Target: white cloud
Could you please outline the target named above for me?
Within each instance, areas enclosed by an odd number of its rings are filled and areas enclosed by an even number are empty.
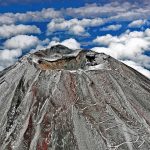
[[[25,25],[19,24],[21,25],[4,25],[0,26],[0,38],[9,38],[16,35],[21,34],[32,34],[30,33],[34,34],[38,34],[41,33],[40,29],[38,28],[34,25]]]
[[[100,31],[111,31],[109,30],[115,31],[119,30],[122,26],[121,24],[117,24],[115,25],[110,25],[106,27],[101,28]]]
[[[7,42],[4,43],[4,47],[8,49],[28,49],[36,46],[37,44],[38,46],[39,40],[36,36],[32,36],[31,34],[31,36],[25,35],[18,35],[16,36],[11,38],[5,41]]]
[[[60,43],[63,45],[69,48],[74,50],[75,49],[80,49],[80,43],[78,42],[74,39],[70,38],[70,39],[65,40],[62,42]]]
[[[125,60],[127,61],[122,61],[122,62],[131,67],[138,71],[147,77],[150,78],[150,71],[139,65],[139,64],[134,62],[130,60]]]
[[[146,36],[150,37],[150,29],[148,27],[145,31]]]
[[[138,20],[142,18],[142,19],[146,19],[149,18],[150,11],[149,6],[150,8],[150,4],[144,5],[140,5],[140,8],[138,3],[130,3],[126,2],[128,3],[122,3],[120,6],[119,3],[117,4],[119,8],[122,7],[122,12],[119,12],[117,9],[117,7],[115,11],[117,12],[116,15],[112,15],[107,19],[110,21],[129,21]]]
[[[14,58],[20,56],[22,52],[21,51],[20,49],[16,49],[10,50],[6,49],[4,50],[0,50],[0,56],[1,60],[9,60],[10,58]]]
[[[74,26],[70,29],[70,33],[71,32],[76,35],[80,35],[85,33],[85,31],[84,27],[83,27],[80,25],[76,25]]]
[[[128,26],[128,27],[133,28],[138,28],[146,24],[148,24],[148,22],[149,21],[145,20],[139,19],[141,20],[135,20],[131,22]]]
[[[52,8],[50,8],[44,9],[46,8],[42,9],[41,11],[28,11],[25,13],[8,13],[0,14],[0,25],[5,24],[13,24],[17,22],[30,22],[34,21],[36,22],[47,21],[53,18],[56,18],[61,16],[61,12],[59,11],[57,11]]]
[[[55,41],[51,41],[47,47],[49,47],[60,44],[65,46],[73,50],[80,49],[80,43],[75,40],[76,39],[71,38],[69,39],[67,39],[61,42]]]
[[[88,27],[93,27],[98,26],[103,24],[104,22],[101,18],[89,19],[82,19],[80,20],[75,18],[75,19],[68,20],[60,19],[53,19],[47,26],[47,34],[52,34],[53,32],[60,31],[67,31],[73,34],[78,35],[84,35],[88,33],[85,33],[85,28]]]
[[[66,14],[70,16],[81,18],[90,17],[90,18],[101,17],[106,18],[107,21],[130,21],[137,20],[143,18],[141,19],[146,19],[150,17],[150,3],[148,3],[145,5],[140,5],[140,8],[138,3],[122,2],[123,3],[118,2],[114,1],[116,2],[106,3],[103,5],[95,4],[97,3],[92,4],[88,4],[82,7],[74,8],[67,8],[65,11]]]
[[[32,52],[36,52],[35,51],[47,48],[48,43],[49,45],[50,40],[48,39],[46,39],[42,41],[38,39],[38,38],[34,36],[22,35],[18,35],[16,36],[11,38],[5,41],[4,46],[2,50],[0,50],[0,70],[2,70],[7,67],[13,64],[17,61],[18,57],[20,57],[22,55],[22,51],[29,49],[31,53]],[[32,49],[33,48],[35,49]]]
[[[93,40],[93,42],[99,45],[106,45],[106,46],[110,44],[112,42],[117,42],[118,40],[117,36],[113,36],[109,34],[108,34],[104,36],[97,36],[97,38]]]
[[[0,70],[2,70],[7,67],[13,64],[14,64],[15,61],[16,63],[17,58],[22,55],[22,53],[21,49],[13,49],[11,50],[7,49],[3,49],[5,50],[0,50]]]
[[[94,38],[93,42],[98,44],[100,45],[104,45],[108,47],[100,47],[94,48],[94,50],[101,51],[105,51],[106,53],[110,53],[111,51],[111,55],[116,58],[121,58],[128,57],[128,58],[132,57],[136,57],[136,55],[141,54],[145,51],[149,49],[150,45],[150,39],[147,35],[148,29],[143,32],[137,31],[129,32],[124,33],[119,36],[113,36],[109,34],[108,34],[104,36],[98,36],[95,40]]]
[[[102,52],[112,56],[113,57],[120,60],[129,60],[139,64],[142,67],[141,70],[138,70],[142,72],[142,73],[145,71],[141,71],[142,69],[146,68],[150,68],[150,57],[146,55],[143,53],[150,50],[150,42],[149,29],[146,29],[146,30],[142,32],[140,31],[134,31],[132,32],[128,31],[124,33],[119,36],[113,36],[109,34],[108,34],[104,36],[98,36],[95,40],[94,38],[93,42],[101,46],[97,47],[93,47],[92,50],[98,52]],[[100,45],[105,45],[105,47],[104,47]]]
[[[78,16],[85,17],[95,17],[93,18],[97,17],[101,16],[101,17],[105,15],[106,16],[115,15],[120,12],[123,12],[127,10],[127,7],[130,8],[132,7],[130,6],[125,6],[125,4],[123,8],[119,3],[115,2],[111,3],[108,3],[103,5],[99,5],[95,3],[91,4],[88,4],[82,7],[76,8],[68,8],[66,9],[66,13],[70,16],[74,16],[74,17]]]
[[[51,19],[63,17],[65,18],[69,16],[76,18],[105,18],[105,21],[115,21],[119,20],[126,21],[130,21],[149,18],[150,10],[150,4],[147,3],[147,5],[140,5],[140,8],[138,4],[139,3],[135,3],[123,2],[124,3],[116,2],[112,2],[110,3],[106,3],[102,5],[94,3],[92,4],[86,4],[85,6],[76,8],[74,8],[76,7],[57,10],[56,10],[52,8],[43,9],[40,11],[28,11],[24,13],[8,13],[0,14],[0,24],[14,24],[17,22],[33,22],[31,21],[39,22],[44,21],[46,22],[50,20]]]

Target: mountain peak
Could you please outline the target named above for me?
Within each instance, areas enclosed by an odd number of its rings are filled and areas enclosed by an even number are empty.
[[[102,53],[101,54],[90,51],[82,50],[78,50],[74,51],[63,46],[58,45],[48,49],[39,51],[24,57],[14,65],[6,69],[0,73],[0,150],[36,150],[34,149],[42,150],[60,149],[69,150],[98,150],[119,149],[125,150],[129,149],[136,150],[150,149],[150,80],[136,71],[111,57]]]
[[[101,69],[103,65],[108,67],[108,63],[109,65],[108,59],[111,57],[106,55],[101,53],[101,54],[95,52],[84,50],[78,49],[80,50],[72,50],[64,46],[60,45],[55,45],[57,46],[54,46],[49,49],[44,50],[33,53],[35,54],[30,55],[28,59],[30,63],[39,68],[42,70],[52,70],[56,69],[73,70],[82,69],[87,70],[91,68],[95,69],[94,68],[94,67],[98,69],[98,66],[102,66],[100,67]]]

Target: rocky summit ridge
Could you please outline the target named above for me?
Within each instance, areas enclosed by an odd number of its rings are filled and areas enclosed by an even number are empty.
[[[41,50],[23,57],[14,65],[0,72],[0,150],[150,150],[150,80],[138,72],[115,59],[102,53],[98,53],[87,50],[76,50],[74,51],[62,45],[58,45],[45,50]]]

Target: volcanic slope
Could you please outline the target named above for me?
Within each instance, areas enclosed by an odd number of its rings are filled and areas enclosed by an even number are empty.
[[[0,150],[150,150],[150,80],[138,72],[115,59],[105,54],[84,50],[72,50],[61,45],[57,45],[45,50],[43,50],[24,56],[14,65],[0,72]]]

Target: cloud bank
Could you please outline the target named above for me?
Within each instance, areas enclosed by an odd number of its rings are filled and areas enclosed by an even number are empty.
[[[56,10],[52,8],[48,8],[46,9],[44,8],[40,11],[28,11],[24,13],[10,13],[12,12],[0,14],[0,25],[7,24],[14,24],[18,22],[45,22],[51,20],[53,18],[59,18],[61,16],[61,12],[60,11],[56,11]]]
[[[139,20],[135,20],[131,22],[128,26],[130,28],[139,28],[146,24],[150,24],[149,23],[147,20],[143,20],[141,19]]]
[[[120,29],[121,29],[122,25],[121,24],[117,24],[115,25],[111,25],[101,28],[100,31],[116,31]]]
[[[11,38],[5,41],[7,42],[4,43],[4,47],[8,49],[20,49],[24,50],[29,49],[36,46],[39,42],[39,39],[37,37],[30,35],[32,36],[24,35],[18,35],[16,36]]]
[[[0,26],[0,38],[9,38],[16,35],[23,34],[40,34],[41,32],[41,30],[39,28],[34,25],[22,25],[24,24],[15,25],[11,24],[13,25],[4,25]]]
[[[6,49],[4,50],[0,50],[0,71],[9,66],[15,63],[16,62],[18,57],[22,55],[22,53],[21,49],[16,49],[8,50],[10,49]]]
[[[145,75],[150,78],[149,73],[149,71],[143,68],[150,68],[150,57],[144,54],[146,52],[150,51],[150,29],[146,29],[145,31],[136,31],[130,32],[129,30],[119,36],[113,36],[109,34],[108,34],[104,36],[97,36],[97,38],[93,40],[93,43],[100,45],[99,47],[93,47],[92,50],[98,52],[103,52],[117,59],[122,60],[127,64],[137,69],[138,68],[141,66],[141,69],[137,70],[140,71],[145,74]]]
[[[101,18],[87,19],[75,19],[77,18],[69,20],[61,19],[53,19],[47,26],[47,33],[48,35],[54,33],[52,32],[61,31],[68,31],[70,33],[77,35],[84,35],[88,34],[85,30],[85,28],[90,27],[94,27],[102,25],[104,22]]]

